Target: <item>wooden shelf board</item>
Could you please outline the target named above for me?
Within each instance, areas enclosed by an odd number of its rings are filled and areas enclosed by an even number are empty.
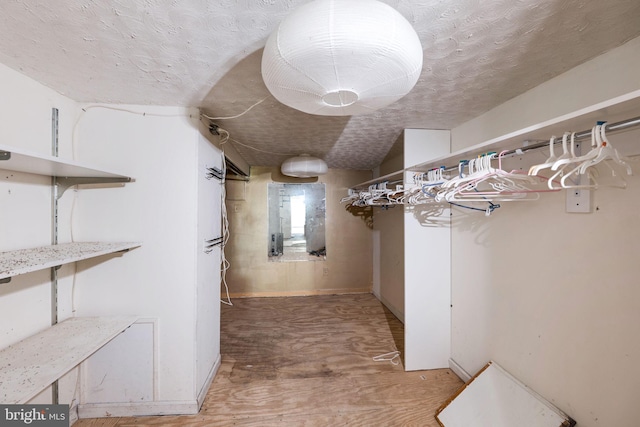
[[[55,381],[68,372],[135,322],[138,318],[130,316],[121,316],[117,317],[89,317],[71,318],[23,340],[0,351],[0,401],[4,404],[18,404],[27,402]]]
[[[3,252],[0,252],[0,279],[6,278],[39,270],[108,254],[127,250],[140,246],[140,243],[129,242],[123,243],[99,242],[77,242],[73,243],[69,243]]]
[[[34,174],[47,176],[64,177],[90,177],[116,179],[121,179],[129,182],[131,178],[121,174],[94,168],[75,161],[61,159],[61,158],[27,151],[8,146],[0,145],[0,151],[12,153],[9,160],[0,160],[0,169]]]

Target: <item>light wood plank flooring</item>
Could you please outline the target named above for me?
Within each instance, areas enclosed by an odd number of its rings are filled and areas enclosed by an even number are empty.
[[[403,351],[403,325],[371,294],[356,295],[235,299],[233,308],[223,305],[221,335],[222,364],[199,414],[191,416],[169,416],[80,420],[75,427],[180,426],[405,426],[438,427],[434,416],[436,409],[463,384],[449,369],[411,372],[404,372],[402,364],[394,365],[388,361],[374,362],[373,357],[396,350]]]

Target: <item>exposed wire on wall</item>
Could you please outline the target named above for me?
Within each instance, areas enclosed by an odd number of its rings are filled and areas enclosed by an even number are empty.
[[[241,142],[230,137],[229,132],[222,128],[217,124],[212,121],[217,120],[226,120],[239,118],[264,101],[270,96],[268,96],[256,102],[240,113],[232,116],[217,117],[213,117],[201,112],[200,116],[210,121],[208,123],[211,133],[218,133],[224,141],[219,142],[221,145],[227,142],[230,142],[234,145],[239,145],[246,148],[263,153],[284,156],[293,156],[299,153],[283,153],[264,150]]]
[[[212,122],[208,122],[207,124],[211,133],[219,135],[221,137],[220,146],[230,141],[234,145],[239,145],[252,150],[269,154],[284,156],[290,157],[291,156],[297,155],[297,153],[284,153],[274,152],[257,148],[247,144],[241,142],[235,139],[231,138],[229,132],[222,128],[217,124]],[[208,116],[202,114],[201,117],[209,120]]]
[[[228,138],[232,143],[237,144],[250,149],[256,151],[269,154],[284,156],[293,156],[298,154],[296,153],[284,153],[274,152],[257,148],[240,142],[232,138]]]
[[[230,298],[228,286],[226,279],[226,273],[230,267],[230,263],[226,257],[225,251],[227,242],[229,241],[230,236],[228,216],[226,205],[226,173],[227,169],[226,160],[226,156],[224,150],[224,146],[228,141],[230,137],[229,132],[215,125],[215,132],[211,132],[220,136],[219,145],[220,145],[222,162],[221,199],[222,233],[221,256],[221,282],[225,289],[226,295],[226,300],[222,299],[220,301],[226,305],[233,306]]]
[[[75,242],[74,227],[74,220],[76,207],[77,195],[77,184],[73,189],[73,197],[70,215],[70,239],[73,244]],[[76,287],[77,269],[77,263],[73,263],[74,267],[74,270],[72,278],[71,295],[71,305],[72,317],[75,317],[76,312],[75,301],[76,292],[75,294]]]
[[[138,111],[131,109],[110,106],[104,105],[95,104],[82,107],[82,113],[85,113],[90,110],[97,108],[124,112],[132,114],[144,116],[159,117],[192,117],[192,114],[177,114],[173,113],[169,114],[159,113],[150,113],[143,111]],[[72,159],[75,160],[76,158],[76,151],[75,140],[76,130],[78,125],[80,121],[84,116],[84,114],[80,114],[76,120],[72,132]]]
[[[229,224],[226,206],[226,160],[224,151],[223,149],[221,154],[222,160],[222,170],[221,193],[221,203],[222,225],[222,236],[223,238],[221,248],[221,263],[222,267],[221,272],[221,281],[225,289],[226,295],[226,301],[222,298],[220,302],[233,307],[229,293],[228,285],[226,281],[226,272],[230,267],[230,263],[227,259],[225,253],[226,245],[230,237],[229,228]]]
[[[177,114],[173,113],[169,114],[159,113],[150,113],[143,111],[138,111],[131,109],[95,104],[93,105],[88,105],[81,108],[81,112],[76,119],[72,131],[71,139],[72,149],[72,160],[76,160],[76,137],[78,125],[83,117],[85,117],[85,113],[92,109],[103,109],[124,112],[136,115],[156,117],[192,117],[192,114]],[[70,216],[70,239],[72,243],[75,242],[74,229],[74,219],[76,203],[77,199],[78,185],[73,186],[73,197]],[[71,290],[71,304],[72,316],[75,317],[76,309],[75,305],[76,299],[76,286],[77,266],[76,266],[73,274]]]
[[[265,101],[269,97],[265,97],[252,105],[242,112],[236,115],[223,117],[213,117],[201,112],[200,119],[208,119],[207,123],[210,133],[220,136],[219,144],[222,151],[223,169],[222,201],[221,205],[223,226],[223,240],[221,250],[222,266],[221,277],[221,281],[226,293],[226,300],[221,299],[221,303],[232,306],[227,282],[226,281],[226,272],[230,267],[230,263],[227,259],[225,253],[226,245],[230,237],[229,226],[226,204],[226,178],[226,159],[224,150],[224,146],[227,142],[231,142],[235,146],[236,144],[252,150],[264,153],[289,157],[298,153],[282,153],[265,150],[243,143],[230,137],[230,133],[214,122],[216,120],[234,119],[242,116],[258,105]]]
[[[239,118],[258,105],[265,101],[269,96],[266,97],[258,101],[252,105],[242,112],[236,115],[223,117],[211,117],[201,112],[201,116],[206,118],[210,120],[222,120]]]

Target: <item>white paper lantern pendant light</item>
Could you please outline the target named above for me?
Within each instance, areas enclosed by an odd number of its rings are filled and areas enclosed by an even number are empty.
[[[283,175],[301,178],[308,178],[326,174],[328,170],[327,164],[321,159],[305,154],[300,154],[302,155],[290,158],[284,161],[281,166],[281,172]]]
[[[262,59],[262,76],[269,91],[281,103],[310,114],[327,115],[353,115],[369,113],[393,103],[404,96],[415,86],[422,69],[423,53],[419,38],[409,22],[397,11],[388,5],[376,0],[315,0],[298,8],[285,18],[267,40]]]

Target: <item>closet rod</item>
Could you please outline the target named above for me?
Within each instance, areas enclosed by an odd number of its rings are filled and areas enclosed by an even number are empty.
[[[640,125],[640,117],[633,118],[609,124],[606,122],[606,129],[608,133],[621,132],[619,131],[627,130]],[[530,150],[544,148],[549,146],[549,141],[537,142],[521,148],[503,151],[503,157],[521,154]],[[574,139],[576,141],[582,140],[591,137],[591,130],[584,130],[586,131],[576,132]],[[455,166],[445,167],[444,170],[447,171],[458,170],[459,165],[457,163]],[[386,183],[391,185],[404,182],[401,178],[400,180],[390,181],[386,181]],[[556,143],[561,143],[561,138],[556,140]]]
[[[640,117],[633,118],[610,124],[605,123],[607,133],[617,132],[629,129],[640,125]],[[514,149],[504,152],[503,156],[507,156],[535,149],[543,148],[549,146],[549,141],[545,141],[517,149]],[[577,141],[592,137],[591,136],[591,129],[579,132],[576,132],[574,140]],[[561,143],[561,138],[557,138],[555,143],[557,144]]]
[[[606,130],[609,134],[612,133],[630,129],[637,126],[640,126],[640,117],[637,117],[629,119],[610,124],[606,123]],[[530,150],[544,148],[549,146],[549,141],[539,142],[521,148],[502,151],[503,157],[521,154]],[[576,141],[585,139],[591,137],[591,130],[584,130],[586,131],[576,132],[574,140]],[[458,170],[459,164],[454,166],[446,167],[444,171]],[[555,143],[557,144],[561,143],[561,138],[557,138]]]

